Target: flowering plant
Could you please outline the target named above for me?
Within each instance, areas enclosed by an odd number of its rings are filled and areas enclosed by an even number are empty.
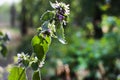
[[[13,75],[17,77],[14,80],[27,80],[26,78],[25,71],[28,67],[31,67],[34,71],[32,79],[35,80],[41,80],[40,72],[41,66],[42,68],[46,57],[46,54],[48,50],[52,40],[51,41],[52,36],[53,38],[57,38],[60,42],[64,44],[66,43],[64,35],[64,30],[63,26],[66,25],[68,19],[67,19],[70,13],[69,6],[64,3],[60,2],[60,3],[56,1],[56,3],[54,3],[50,2],[51,5],[53,9],[52,11],[49,10],[44,13],[41,17],[40,19],[42,23],[42,25],[38,28],[37,29],[37,33],[33,38],[31,42],[31,43],[33,47],[34,52],[33,52],[32,56],[28,54],[23,53],[23,52],[19,54],[18,55],[18,61],[19,67],[14,67],[11,71],[10,75],[9,76],[9,80],[13,80],[13,78],[12,74]],[[15,75],[14,73],[19,73]]]

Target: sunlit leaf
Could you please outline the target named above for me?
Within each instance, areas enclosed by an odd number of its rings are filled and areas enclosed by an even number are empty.
[[[33,37],[32,41],[32,45],[35,53],[39,60],[42,61],[44,59],[49,48],[49,46],[51,42],[51,37],[47,36],[47,34],[44,38],[41,36],[37,36],[37,35]]]
[[[9,77],[8,75],[8,80],[27,80],[26,77],[25,70],[23,68],[19,67],[13,67],[10,72]]]

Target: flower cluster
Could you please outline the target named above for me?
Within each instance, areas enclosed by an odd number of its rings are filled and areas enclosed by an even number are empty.
[[[56,11],[56,17],[59,21],[63,21],[66,25],[66,19],[69,14],[70,14],[69,5],[65,5],[67,4],[60,2],[59,4],[56,0],[56,3],[51,3],[51,5]]]
[[[19,66],[21,66],[28,67],[29,63],[30,57],[28,54],[24,54],[23,52],[18,54],[17,53],[18,58],[18,62]]]
[[[37,63],[38,62],[38,58],[36,57],[30,59],[32,60],[30,61],[32,65],[32,63]]]
[[[18,63],[20,63],[25,60],[27,60],[31,57],[29,55],[25,54],[22,52],[23,53],[18,53],[17,55],[18,59]]]
[[[39,66],[40,68],[43,67],[44,63],[44,60],[40,62]]]
[[[44,59],[43,61],[39,61],[37,57],[30,57],[29,55],[22,52],[23,53],[19,53],[17,54],[18,58],[18,63],[23,65],[27,67],[29,64],[30,66],[37,65],[38,67],[38,63],[40,68],[44,65]]]
[[[42,18],[40,18],[42,22],[43,20],[41,27],[40,26],[37,30],[37,35],[34,36],[32,40],[32,44],[34,51],[33,56],[26,54],[23,53],[23,52],[17,55],[18,57],[18,63],[25,67],[29,67],[28,66],[33,68],[33,70],[37,70],[37,69],[42,67],[44,64],[45,57],[47,52],[49,48],[49,46],[51,43],[51,37],[56,38],[61,42],[61,43],[66,44],[66,41],[64,35],[64,30],[63,26],[66,25],[67,21],[67,19],[70,13],[69,7],[70,6],[66,4],[61,2],[59,4],[57,1],[54,3],[50,2],[51,5],[54,10],[50,11],[46,11],[41,17]],[[39,48],[40,50],[37,49]],[[42,54],[40,55],[37,54]],[[36,42],[37,41],[39,42]]]

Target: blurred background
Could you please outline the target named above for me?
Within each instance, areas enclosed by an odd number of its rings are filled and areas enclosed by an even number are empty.
[[[42,69],[42,79],[45,80],[120,80],[120,0],[57,0],[60,1],[67,3],[65,4],[70,4],[70,13],[69,22],[65,28],[65,34],[67,42],[66,46],[60,43],[55,39],[52,39],[53,41],[50,48],[48,53],[47,54],[47,58],[44,66]],[[55,2],[55,0],[0,0],[0,31],[7,34],[10,40],[6,43],[8,51],[7,55],[8,56],[4,57],[0,54],[0,80],[7,80],[7,75],[8,77],[10,69],[15,63],[16,65],[16,57],[17,53],[23,52],[28,53],[32,53],[31,40],[35,33],[36,28],[40,26],[41,22],[40,21],[40,16],[47,10],[53,10],[50,6],[49,1]],[[31,80],[30,71],[26,72],[28,73],[29,80]]]

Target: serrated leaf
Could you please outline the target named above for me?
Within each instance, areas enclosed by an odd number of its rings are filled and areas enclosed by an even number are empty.
[[[10,72],[9,77],[8,75],[8,80],[27,80],[26,77],[25,70],[23,68],[19,67],[13,67]]]
[[[41,16],[40,20],[45,21],[51,20],[54,16],[54,13],[51,11],[47,11]]]
[[[59,26],[55,26],[57,27],[56,30],[56,34],[58,39],[62,44],[66,44],[66,42],[64,34],[64,29],[62,24],[57,25]]]
[[[33,37],[32,41],[32,45],[35,53],[39,60],[42,61],[44,59],[49,48],[49,46],[51,42],[51,37],[50,36],[42,37],[41,35],[39,36],[37,35]]]
[[[32,80],[40,80],[40,76],[38,75],[40,75],[38,69],[36,72],[35,70],[32,78]]]

